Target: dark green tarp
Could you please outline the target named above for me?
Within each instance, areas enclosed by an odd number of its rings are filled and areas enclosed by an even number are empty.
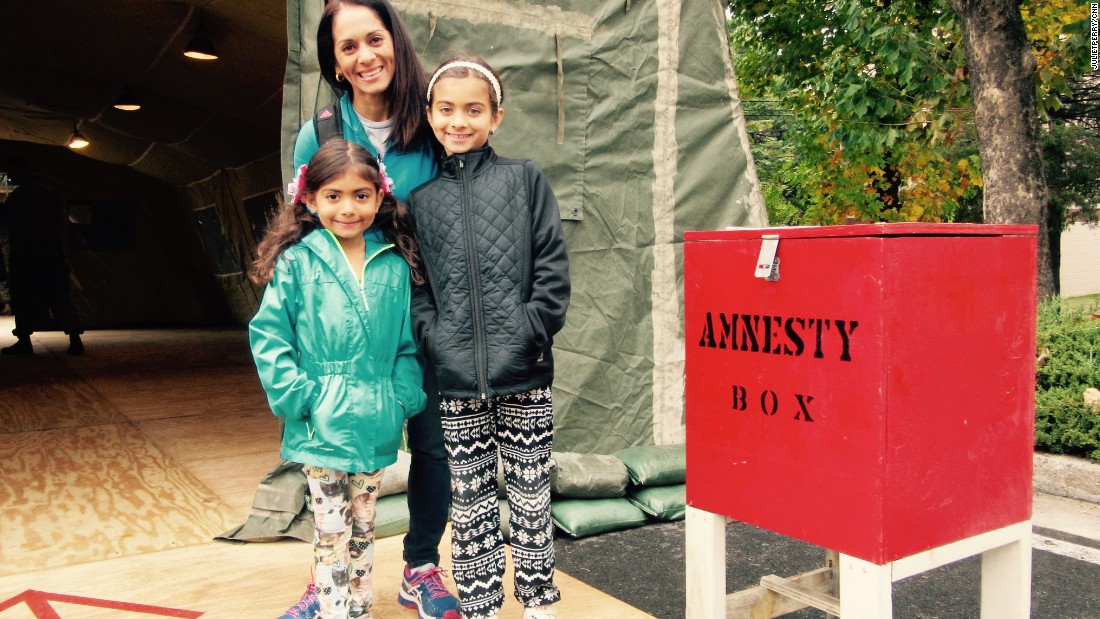
[[[428,72],[446,58],[471,52],[481,56],[503,75],[506,118],[491,143],[502,155],[534,159],[547,173],[560,203],[570,254],[573,295],[566,327],[556,339],[555,450],[612,453],[630,445],[683,443],[683,360],[681,243],[684,230],[765,225],[766,216],[752,164],[726,40],[724,5],[718,0],[562,0],[554,2],[395,0]],[[292,143],[301,124],[334,96],[320,77],[316,61],[315,36],[322,0],[288,0],[288,59],[284,95],[282,158],[284,176],[290,177]]]

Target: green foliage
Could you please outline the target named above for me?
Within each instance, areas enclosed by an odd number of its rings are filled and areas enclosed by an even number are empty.
[[[802,214],[800,210],[789,201],[783,194],[782,186],[773,181],[761,179],[761,190],[764,198],[768,216],[769,226],[786,226],[799,225]]]
[[[1080,77],[1089,73],[1089,40],[1088,9],[1085,0],[1022,0],[1021,13],[1036,55],[1036,80],[1040,115],[1046,117],[1062,108],[1064,99],[1070,95],[1075,81]]]
[[[769,225],[799,225],[803,209],[790,201],[794,198],[794,187],[787,181],[791,176],[795,159],[790,147],[790,132],[799,130],[791,113],[780,108],[775,101],[744,101],[746,127],[751,139],[754,164],[767,210]]]
[[[1037,449],[1054,453],[1082,456],[1100,462],[1100,413],[1083,402],[1083,391],[1089,387],[1100,388],[1100,320],[1090,319],[1090,313],[1098,310],[1097,305],[1090,308],[1074,307],[1057,297],[1040,305],[1038,315],[1037,343],[1042,360],[1036,372],[1036,410],[1035,443]]]
[[[729,26],[739,84],[746,99],[767,97],[780,100],[793,117],[784,139],[797,156],[788,170],[789,191],[794,204],[806,212],[806,223],[835,223],[849,217],[871,221],[952,221],[961,201],[980,194],[980,168],[975,159],[954,157],[951,148],[965,124],[969,91],[962,69],[966,54],[951,11],[943,1],[907,0],[875,1],[835,0],[819,3],[732,0]]]
[[[1056,231],[1060,231],[1074,221],[1096,222],[1096,211],[1092,209],[1080,209],[1076,217],[1070,214],[1071,209],[1084,205],[1100,205],[1100,134],[1079,125],[1057,121],[1049,123],[1041,138],[1046,178],[1050,192],[1049,207],[1052,214],[1051,225]]]
[[[761,182],[775,182],[788,202],[803,212],[803,223],[831,224],[852,217],[865,221],[981,221],[982,179],[974,132],[965,49],[955,14],[945,0],[825,0],[821,2],[731,0],[728,28],[738,82],[744,101],[765,100],[785,110],[782,146],[771,145],[770,159],[785,146],[785,165],[760,172]],[[1086,33],[1087,9],[1084,0],[1022,0],[1021,9],[1037,59],[1036,85],[1042,118],[1049,119],[1080,89],[1081,76],[1088,74]],[[1085,137],[1063,135],[1055,148],[1082,143]],[[753,143],[754,156],[759,160],[762,143]],[[1066,199],[1090,194],[1077,190]],[[1091,160],[1078,167],[1088,171]]]

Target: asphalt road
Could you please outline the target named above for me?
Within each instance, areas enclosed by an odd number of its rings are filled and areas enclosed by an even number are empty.
[[[684,522],[657,524],[580,539],[559,539],[555,545],[559,569],[660,619],[684,618],[685,591]],[[1042,502],[1037,496],[1033,549],[1032,619],[1100,619],[1100,505],[1060,499]],[[894,619],[980,619],[980,557],[972,557],[895,583],[893,589]],[[733,592],[757,585],[763,575],[791,576],[823,565],[824,549],[740,522],[727,524],[727,592]],[[785,616],[794,619],[822,618],[822,611],[807,609]]]

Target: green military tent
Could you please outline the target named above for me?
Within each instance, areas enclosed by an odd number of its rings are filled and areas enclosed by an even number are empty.
[[[508,114],[492,145],[504,155],[534,159],[547,172],[558,197],[570,251],[574,295],[566,327],[556,340],[556,450],[609,453],[636,444],[683,442],[683,345],[680,241],[685,230],[765,225],[766,216],[754,173],[726,40],[724,4],[718,0],[395,0],[428,71],[450,55],[476,52],[502,73]],[[290,174],[289,158],[298,125],[334,96],[319,77],[313,40],[323,0],[98,0],[42,0],[5,6],[0,24],[0,50],[5,76],[0,82],[0,165],[13,154],[26,158],[54,182],[70,206],[73,232],[69,255],[88,326],[243,324],[254,310],[260,291],[243,276],[266,218]],[[197,33],[214,43],[220,59],[206,62],[183,57],[182,50]],[[112,104],[126,91],[144,104],[139,112],[119,111]],[[80,152],[63,147],[75,129],[92,143]]]

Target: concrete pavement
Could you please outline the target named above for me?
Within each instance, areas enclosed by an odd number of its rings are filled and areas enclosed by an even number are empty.
[[[1036,492],[1033,507],[1033,525],[1039,528],[1059,531],[1100,543],[1100,504],[1064,497]]]
[[[1100,464],[1079,458],[1037,453],[1034,459],[1033,537],[1032,544],[1034,550],[1049,552],[1100,567]]]

